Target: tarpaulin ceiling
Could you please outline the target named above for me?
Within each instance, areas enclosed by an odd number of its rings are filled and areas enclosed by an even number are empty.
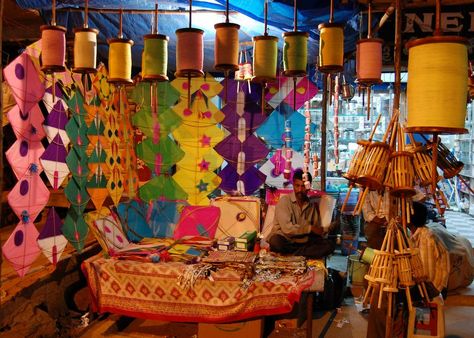
[[[141,53],[143,49],[143,35],[151,33],[155,1],[147,0],[89,0],[89,27],[100,29],[98,59],[107,64],[108,47],[106,39],[118,37],[119,28],[119,16],[118,11],[121,7],[125,12],[123,16],[123,32],[124,38],[132,39],[135,43],[132,49],[135,73],[139,70],[141,63]],[[207,1],[193,1],[192,27],[204,29],[204,49],[205,71],[213,71],[214,60],[214,43],[215,35],[214,24],[225,21],[226,0],[209,0]],[[158,32],[170,36],[169,51],[169,69],[172,73],[175,69],[176,47],[175,30],[189,26],[189,0],[158,0],[159,15],[158,20]],[[251,42],[253,36],[264,35],[264,0],[229,0],[230,22],[240,24],[240,42]],[[298,0],[298,30],[310,32],[308,54],[308,63],[313,66],[318,56],[319,35],[318,25],[329,21],[330,1],[308,1]],[[280,51],[283,45],[282,32],[293,30],[293,0],[268,0],[268,34],[279,37]],[[354,1],[339,1],[335,0],[334,22],[345,24],[345,52],[354,51],[356,42],[359,37],[358,24],[358,4]],[[84,26],[84,0],[57,0],[56,23],[67,28],[68,39],[73,39],[73,28]],[[50,24],[52,0],[16,0],[19,6],[26,9],[37,9],[46,22]],[[251,49],[251,43],[244,48]]]

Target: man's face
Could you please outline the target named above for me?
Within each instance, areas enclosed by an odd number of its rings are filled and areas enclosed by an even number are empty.
[[[304,200],[307,196],[307,189],[305,188],[304,183],[302,180],[298,179],[294,179],[293,182],[293,186],[296,198],[299,200]]]

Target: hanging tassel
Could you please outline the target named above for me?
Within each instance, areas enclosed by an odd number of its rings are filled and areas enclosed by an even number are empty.
[[[245,171],[245,153],[241,151],[238,154],[237,171],[238,175],[242,175]]]
[[[237,191],[239,194],[244,196],[245,194],[245,185],[243,181],[242,180],[238,180],[237,183]]]

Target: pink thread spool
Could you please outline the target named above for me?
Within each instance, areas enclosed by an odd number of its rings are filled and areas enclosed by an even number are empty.
[[[40,27],[42,43],[42,52],[41,57],[42,65],[41,70],[46,73],[63,72],[65,71],[65,62],[66,40],[65,36],[66,28],[61,26],[51,25],[44,25]]]
[[[362,39],[357,42],[356,61],[357,81],[362,84],[372,85],[371,84],[381,83],[382,59],[382,49],[383,39],[368,38],[366,39]]]
[[[204,31],[196,28],[185,28],[176,30],[176,36],[177,40],[176,45],[176,66],[177,70],[175,74],[176,77],[200,77],[204,75],[203,68],[203,37]]]

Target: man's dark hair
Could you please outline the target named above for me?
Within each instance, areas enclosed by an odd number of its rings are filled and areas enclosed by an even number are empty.
[[[418,202],[414,202],[412,203],[413,209],[413,215],[410,216],[410,220],[412,225],[417,228],[425,225],[427,220],[427,207],[422,203]]]
[[[303,180],[303,175],[304,173],[302,169],[300,168],[299,168],[295,170],[293,174],[293,181],[297,179],[299,180]],[[312,182],[312,177],[310,173],[308,171],[307,175],[307,179],[308,177],[309,182]]]

